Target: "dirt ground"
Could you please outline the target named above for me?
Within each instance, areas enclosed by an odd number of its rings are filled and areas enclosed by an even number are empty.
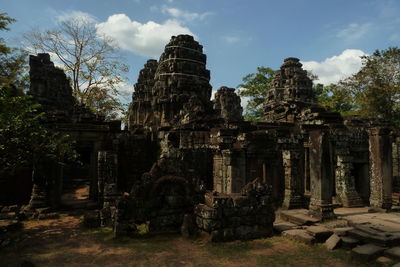
[[[24,222],[23,230],[13,235],[14,242],[7,247],[0,250],[0,266],[17,266],[24,260],[31,262],[37,266],[155,266],[273,266],[363,266],[359,263],[351,261],[349,253],[342,250],[329,251],[319,245],[310,246],[295,242],[278,236],[270,238],[244,242],[238,241],[226,243],[211,243],[205,236],[194,239],[187,239],[174,234],[150,236],[146,235],[118,240],[113,239],[111,228],[102,228],[94,230],[86,229],[81,226],[82,214],[69,214],[65,213],[58,219]]]

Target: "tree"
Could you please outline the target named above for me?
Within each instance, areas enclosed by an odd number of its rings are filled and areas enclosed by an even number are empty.
[[[275,71],[270,68],[266,67],[257,67],[257,73],[252,73],[247,75],[242,79],[243,83],[238,85],[239,90],[238,94],[242,97],[247,97],[249,98],[246,109],[245,116],[244,116],[246,120],[255,121],[259,121],[263,119],[264,110],[263,109],[263,105],[266,100],[267,94],[270,89],[271,89],[272,81]]]
[[[0,37],[0,84],[8,84],[12,83],[19,88],[26,89],[28,88],[29,80],[27,73],[27,60],[26,62],[27,54],[20,49],[14,48],[7,46],[4,39]],[[8,25],[16,20],[11,18],[5,13],[0,13],[0,30],[7,31],[9,30]]]
[[[80,17],[62,21],[58,24],[56,29],[44,31],[31,31],[24,36],[29,46],[33,48],[35,52],[47,52],[58,58],[67,74],[71,76],[71,81],[74,95],[79,102],[85,104],[97,114],[108,116],[116,111],[121,109],[123,105],[119,99],[119,93],[116,87],[126,79],[122,75],[128,71],[128,67],[122,62],[114,43],[112,39],[104,35],[100,36],[97,34],[94,21],[92,19]],[[99,105],[108,107],[106,108],[98,109]]]
[[[394,122],[400,122],[400,49],[396,47],[389,47],[387,50],[376,50],[371,56],[362,56],[362,68],[357,73],[346,79],[340,81],[339,85],[350,94],[354,96],[355,109],[357,114],[364,116],[376,116],[385,118]]]
[[[325,86],[322,84],[315,84],[314,87],[314,91],[317,99],[317,103],[321,106],[327,109],[328,111],[339,112],[343,115],[350,115],[354,113],[354,108],[353,95],[346,90],[346,89],[341,86],[337,84],[332,84]]]

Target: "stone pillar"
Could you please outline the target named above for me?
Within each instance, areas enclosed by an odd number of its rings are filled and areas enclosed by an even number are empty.
[[[90,161],[90,174],[91,176],[89,192],[89,198],[93,200],[97,201],[99,196],[98,181],[98,154],[101,147],[101,142],[95,142],[92,149]]]
[[[370,198],[370,204],[372,208],[390,210],[392,205],[392,147],[390,134],[390,130],[386,128],[373,128],[369,130],[369,140],[370,180],[371,191]]]
[[[308,146],[304,148],[304,192],[308,194],[309,194],[310,190],[310,167],[309,154],[309,150]]]
[[[331,147],[329,140],[329,135],[328,131],[321,129],[313,129],[309,132],[310,144],[310,178],[311,186],[310,213],[314,216],[319,218],[322,220],[335,218],[335,215],[333,211],[332,198],[333,172],[332,170]]]
[[[282,153],[283,163],[285,175],[285,194],[284,196],[283,207],[289,209],[293,209],[304,208],[304,162],[303,153],[299,150],[283,150]]]
[[[392,151],[393,157],[393,163],[392,161],[393,167],[393,192],[400,193],[400,137],[395,137],[395,141],[393,143],[393,153]]]
[[[117,154],[111,151],[98,151],[98,177],[99,199],[102,199],[103,203],[103,208],[101,211],[101,215],[102,225],[111,225],[115,213],[116,199],[118,198],[119,194],[117,187],[117,175],[118,161]]]

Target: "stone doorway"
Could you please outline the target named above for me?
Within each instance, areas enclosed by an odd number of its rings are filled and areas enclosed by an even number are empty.
[[[370,190],[369,171],[369,167],[367,163],[353,163],[353,170],[352,168],[351,174],[354,178],[355,184],[355,188],[357,192],[362,200],[364,205],[369,206]]]

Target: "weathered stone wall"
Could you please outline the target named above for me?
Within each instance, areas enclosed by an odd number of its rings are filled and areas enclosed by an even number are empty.
[[[197,205],[195,209],[196,223],[200,230],[210,233],[212,241],[216,242],[236,240],[245,240],[270,236],[273,234],[273,230],[272,225],[275,219],[275,213],[270,198],[270,192],[264,187],[261,186],[257,188],[252,188],[244,194],[237,194],[207,193],[205,196],[205,203]]]
[[[74,107],[76,102],[72,94],[72,89],[69,81],[63,70],[55,67],[53,62],[50,61],[50,55],[46,53],[35,56],[31,55],[29,59],[30,71],[30,87],[29,94],[33,96],[34,101],[42,105],[42,109],[46,111],[46,117],[56,120],[63,120],[67,121],[71,120]]]

